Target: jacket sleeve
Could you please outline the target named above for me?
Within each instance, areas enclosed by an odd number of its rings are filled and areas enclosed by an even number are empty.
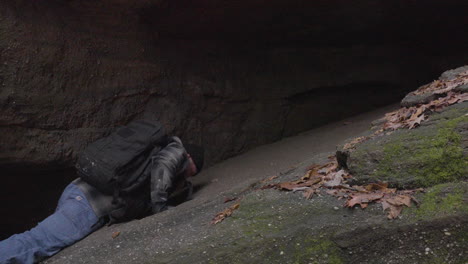
[[[154,156],[152,157],[151,180],[151,203],[152,213],[157,213],[166,210],[169,196],[174,186],[173,186],[177,176],[179,174],[184,170],[188,163],[187,154],[180,139],[176,137],[172,137],[169,144]]]

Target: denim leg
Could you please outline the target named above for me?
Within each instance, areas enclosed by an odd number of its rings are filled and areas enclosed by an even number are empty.
[[[73,184],[69,184],[65,189],[59,201],[58,206],[55,212],[30,230],[23,233],[14,235],[4,241],[0,241],[0,264],[13,263],[34,263],[46,257],[54,255],[63,248],[70,245],[83,238],[103,225],[103,222],[98,219],[89,203],[79,188]]]

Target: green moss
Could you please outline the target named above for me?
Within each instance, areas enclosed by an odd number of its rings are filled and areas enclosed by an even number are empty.
[[[426,187],[442,183],[456,181],[468,176],[468,157],[464,157],[461,145],[461,135],[455,130],[459,123],[468,121],[468,116],[462,116],[442,123],[438,126],[435,134],[426,134],[409,131],[403,133],[391,143],[385,144],[383,148],[384,155],[375,172],[375,176],[383,180],[394,179],[401,179],[400,185],[414,185]]]
[[[344,262],[340,254],[340,250],[335,243],[327,239],[308,239],[300,243],[296,244],[295,254],[294,259],[294,264],[309,263],[319,263],[340,264]],[[326,237],[325,235],[321,237]]]
[[[443,184],[435,186],[427,190],[427,192],[423,195],[420,206],[416,210],[416,216],[420,219],[422,219],[433,216],[441,216],[455,213],[459,212],[464,213],[468,213],[468,205],[464,201],[464,196],[468,188],[467,183],[460,183],[456,184]]]

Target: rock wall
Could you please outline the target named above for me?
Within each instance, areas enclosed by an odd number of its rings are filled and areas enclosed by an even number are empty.
[[[407,91],[433,78],[438,73],[466,62],[466,34],[462,34],[468,23],[458,1],[424,1],[424,7],[371,1],[358,1],[352,5],[344,1],[311,2],[301,1],[194,1],[135,1],[113,0],[91,1],[82,0],[56,1],[5,0],[0,3],[0,127],[0,167],[53,166],[66,167],[72,165],[77,154],[89,143],[107,133],[115,127],[136,118],[159,119],[165,124],[169,133],[180,135],[184,140],[202,144],[207,148],[207,159],[210,164],[258,145],[274,141],[327,122],[399,100]]]

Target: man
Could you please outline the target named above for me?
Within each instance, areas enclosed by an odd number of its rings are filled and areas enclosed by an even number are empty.
[[[191,182],[186,180],[199,173],[203,166],[203,148],[195,145],[184,144],[176,137],[172,137],[171,142],[151,158],[151,178],[147,184],[143,185],[142,190],[136,190],[133,195],[129,195],[120,202],[126,204],[126,208],[131,210],[120,211],[115,209],[116,202],[113,196],[104,194],[79,178],[75,180],[66,187],[58,202],[56,211],[32,229],[21,234],[14,235],[4,241],[0,241],[0,264],[19,263],[34,263],[55,254],[65,247],[73,244],[100,228],[111,219],[118,217],[119,219],[130,220],[143,217],[166,210],[172,198],[171,194],[179,193],[185,200],[190,198],[192,190]]]

